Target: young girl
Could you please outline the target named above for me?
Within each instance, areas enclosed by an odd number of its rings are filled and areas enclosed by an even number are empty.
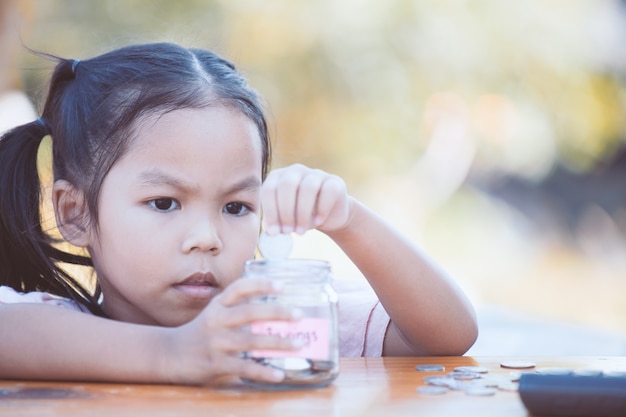
[[[283,373],[245,358],[241,353],[256,349],[296,349],[298,343],[275,336],[252,335],[242,328],[258,320],[294,320],[302,313],[283,306],[245,303],[250,296],[281,291],[268,279],[240,279],[245,261],[254,257],[263,212],[264,227],[271,233],[303,232],[316,228],[334,240],[362,271],[377,296],[372,300],[355,293],[340,294],[341,355],[463,355],[478,335],[473,310],[460,290],[410,242],[347,193],[344,182],[338,177],[297,164],[269,173],[270,143],[260,100],[230,63],[208,51],[163,44],[128,46],[85,61],[58,59],[41,118],[8,132],[0,142],[0,378],[206,384],[226,375],[273,382],[282,381]],[[85,257],[66,250],[42,228],[41,187],[37,169],[37,152],[43,137],[52,137],[53,167],[52,205],[60,234],[70,244],[87,250]],[[97,282],[93,287],[68,272],[67,264],[92,266]]]

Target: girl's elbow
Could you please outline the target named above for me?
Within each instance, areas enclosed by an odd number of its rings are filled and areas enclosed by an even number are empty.
[[[461,356],[465,354],[474,345],[477,340],[479,332],[478,326],[476,322],[474,321],[471,326],[468,326],[463,333],[459,338],[457,350],[453,356]]]

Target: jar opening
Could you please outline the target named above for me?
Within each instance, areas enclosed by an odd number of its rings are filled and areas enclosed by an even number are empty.
[[[293,259],[271,260],[262,259],[260,260],[251,260],[246,262],[244,270],[244,276],[267,276],[276,279],[302,279],[306,278],[309,282],[318,280],[325,281],[329,279],[330,273],[330,263],[322,260],[308,259]]]

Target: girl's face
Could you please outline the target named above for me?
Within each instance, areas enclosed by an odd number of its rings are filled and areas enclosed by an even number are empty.
[[[99,202],[99,222],[89,248],[104,296],[104,310],[114,319],[139,323],[172,326],[180,325],[194,318],[213,297],[242,275],[244,262],[254,256],[260,225],[260,189],[262,181],[262,145],[256,126],[238,110],[221,107],[178,110],[144,121],[136,131],[129,150],[112,168],[103,182]]]

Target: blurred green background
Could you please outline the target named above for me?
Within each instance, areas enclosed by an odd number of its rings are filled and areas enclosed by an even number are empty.
[[[129,43],[166,40],[211,49],[232,60],[266,99],[275,149],[274,167],[300,161],[344,177],[351,192],[409,235],[458,280],[477,305],[499,305],[539,317],[626,334],[626,135],[624,122],[626,74],[626,4],[616,0],[385,0],[184,0],[174,1],[158,0],[4,0],[1,91],[22,90],[39,106],[51,65],[27,52],[23,46],[70,58],[86,58]],[[340,276],[356,273],[331,243],[312,233],[298,242],[298,253],[330,259]]]

